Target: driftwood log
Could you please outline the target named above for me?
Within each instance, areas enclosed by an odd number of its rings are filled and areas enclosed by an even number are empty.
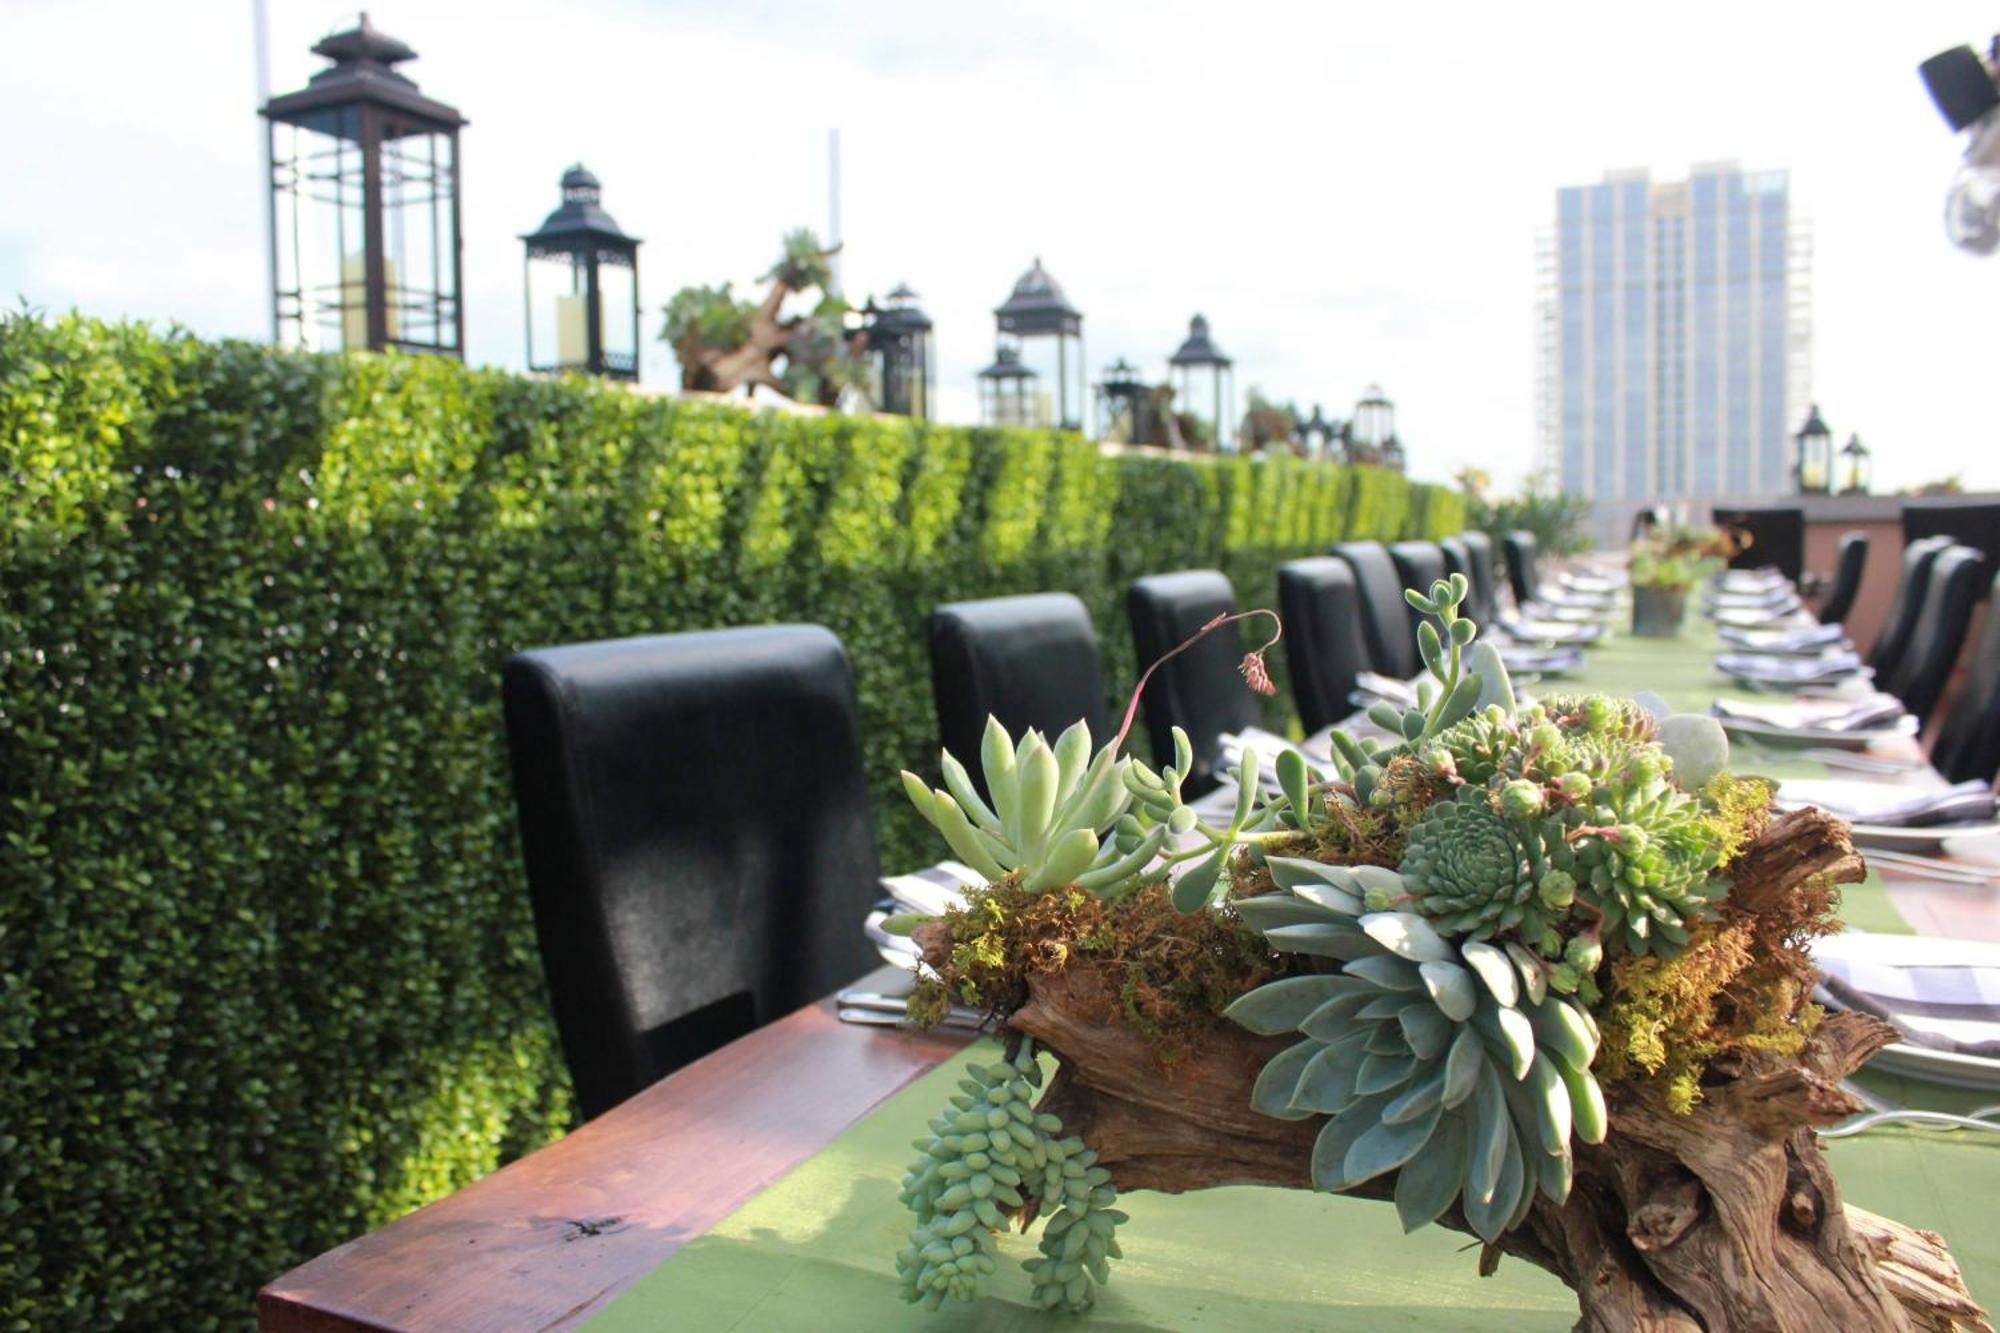
[[[1866,1109],[1840,1083],[1896,1033],[1875,1018],[1844,1012],[1822,1022],[1800,1057],[1743,1060],[1717,1082],[1714,1069],[1692,1114],[1678,1114],[1625,1086],[1609,1088],[1611,1134],[1601,1146],[1577,1145],[1574,1186],[1563,1206],[1539,1196],[1527,1221],[1481,1253],[1482,1272],[1508,1254],[1551,1271],[1579,1294],[1579,1331],[1863,1330],[1991,1330],[1940,1236],[1845,1206],[1814,1131]],[[1059,1057],[1060,1068],[1041,1103],[1093,1147],[1121,1190],[1176,1192],[1231,1184],[1309,1188],[1310,1151],[1322,1120],[1279,1121],[1251,1110],[1250,1091],[1265,1061],[1291,1041],[1220,1029],[1198,1040],[1164,1078],[1145,1040],[1119,1022],[1114,979],[1085,964],[1030,978],[1030,998],[1007,1021]],[[1854,883],[1866,871],[1840,823],[1813,809],[1776,820],[1736,863],[1733,902],[1775,901],[1814,875]],[[1355,1194],[1387,1200],[1395,1188],[1393,1174],[1364,1184]],[[1455,1206],[1439,1223],[1470,1232]]]

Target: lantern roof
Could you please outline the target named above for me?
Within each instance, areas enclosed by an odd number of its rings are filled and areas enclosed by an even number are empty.
[[[417,58],[412,47],[375,28],[367,12],[362,12],[354,28],[328,35],[310,49],[334,63],[311,76],[306,88],[271,98],[260,111],[267,119],[331,133],[339,132],[327,119],[332,109],[369,103],[403,113],[416,124],[401,128],[402,134],[422,130],[456,130],[468,122],[455,108],[424,95],[410,77],[396,71],[394,66]]]
[[[1336,434],[1336,425],[1324,417],[1322,406],[1315,402],[1310,417],[1299,424],[1299,430],[1302,434],[1311,433],[1330,438]]]
[[[1121,356],[1105,369],[1103,382],[1106,387],[1116,387],[1121,388],[1137,386],[1139,382],[1139,369]]]
[[[1234,363],[1215,346],[1210,336],[1209,326],[1205,316],[1197,314],[1190,320],[1189,335],[1170,358],[1170,364],[1177,366],[1207,365],[1221,367],[1229,367]]]
[[[578,162],[564,172],[560,182],[561,202],[535,232],[524,235],[521,239],[535,249],[543,251],[564,251],[601,245],[624,250],[636,249],[640,239],[623,233],[613,218],[601,205],[601,184],[598,178]]]
[[[1815,403],[1810,406],[1808,418],[1797,434],[1800,439],[1807,436],[1830,437],[1831,432],[1821,417],[1819,407]]]
[[[871,332],[887,335],[906,335],[932,332],[933,322],[918,304],[919,294],[905,283],[898,283],[886,296],[883,304],[878,306],[871,298],[864,307],[862,313],[871,319]]]
[[[1030,379],[1038,377],[1036,371],[1020,361],[1018,349],[1010,346],[997,347],[994,363],[978,372],[978,378],[996,381],[1014,379]]]
[[[1849,442],[1842,448],[1841,453],[1849,458],[1867,457],[1871,451],[1860,441],[1857,433],[1851,434]]]
[[[1079,331],[1082,315],[1067,299],[1061,288],[1036,257],[1030,269],[1017,281],[1008,298],[994,312],[1001,331],[1016,334],[1075,333]]]

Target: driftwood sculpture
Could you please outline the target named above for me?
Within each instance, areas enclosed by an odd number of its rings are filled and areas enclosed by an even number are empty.
[[[1821,1024],[1800,1056],[1745,1061],[1715,1077],[1693,1112],[1678,1115],[1655,1100],[1614,1085],[1610,1095],[1611,1133],[1603,1144],[1578,1148],[1574,1188],[1561,1207],[1539,1198],[1525,1225],[1508,1232],[1480,1261],[1488,1270],[1505,1253],[1552,1272],[1579,1294],[1579,1331],[1848,1330],[1982,1330],[1991,1328],[1940,1237],[1844,1204],[1813,1127],[1833,1124],[1866,1109],[1839,1084],[1896,1034],[1866,1015],[1840,1014]],[[1251,1089],[1261,1069],[1286,1041],[1220,1028],[1194,1039],[1164,1078],[1154,1044],[1120,1020],[1119,978],[1081,958],[1070,966],[1029,976],[1030,1000],[1010,1015],[1008,1026],[1057,1056],[1061,1068],[1039,1104],[1092,1147],[1120,1190],[1179,1192],[1229,1185],[1311,1188],[1308,1165],[1322,1118],[1282,1122],[1251,1109]],[[1813,879],[1857,882],[1866,873],[1841,824],[1810,809],[1775,822],[1742,857],[1734,891],[1748,905],[1779,902]],[[941,927],[925,927],[917,935],[935,965],[945,964],[948,939]],[[1394,1194],[1394,1176],[1372,1180],[1354,1193],[1385,1200]],[[1439,1224],[1470,1232],[1455,1206]]]
[[[1232,814],[1196,811],[1180,794],[1194,755],[1184,734],[1158,772],[1120,753],[1125,729],[1094,755],[1080,723],[1053,743],[989,723],[980,758],[991,804],[947,754],[942,789],[903,774],[911,801],[988,885],[944,917],[911,926],[930,973],[909,1006],[918,1023],[952,1003],[984,1005],[1010,1035],[1008,1063],[973,1067],[913,1161],[902,1194],[918,1222],[896,1264],[906,1300],[978,1299],[998,1263],[994,1235],[1045,1214],[1040,1258],[1026,1261],[1038,1304],[1085,1310],[1119,1254],[1120,1193],[1249,1184],[1326,1190],[1391,1201],[1406,1229],[1435,1222],[1479,1238],[1483,1272],[1509,1254],[1552,1272],[1577,1292],[1580,1330],[1981,1330],[1989,1327],[1940,1238],[1844,1206],[1815,1131],[1865,1109],[1841,1084],[1895,1032],[1866,1015],[1827,1015],[1811,1002],[1813,938],[1839,930],[1839,888],[1866,873],[1843,824],[1819,810],[1774,814],[1769,781],[1729,773],[1727,737],[1712,717],[1674,714],[1659,700],[1554,694],[1521,706],[1497,656],[1457,612],[1468,586],[1456,575],[1410,597],[1426,668],[1414,707],[1374,706],[1375,735],[1334,732],[1331,772],[1287,749],[1264,780],[1239,780]],[[1259,649],[1242,662],[1251,688],[1271,689]],[[1058,1074],[1039,1096],[1036,1052],[1054,1055]],[[1268,772],[1247,746],[1238,773]]]
[[[845,303],[824,293],[831,279],[830,262],[840,247],[822,248],[812,233],[802,229],[786,235],[783,256],[765,276],[770,285],[760,303],[737,302],[726,283],[718,288],[686,287],[666,307],[665,339],[672,346],[681,366],[684,390],[726,393],[748,386],[762,386],[795,398],[832,407],[842,387],[858,374],[861,351],[858,335],[844,329]],[[802,314],[784,314],[789,300],[817,289],[823,293],[812,310]]]

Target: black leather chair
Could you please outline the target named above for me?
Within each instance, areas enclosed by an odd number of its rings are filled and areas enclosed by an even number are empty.
[[[1401,541],[1390,546],[1390,553],[1399,581],[1404,589],[1419,589],[1427,594],[1434,583],[1444,578],[1448,572],[1446,559],[1440,545],[1425,541]],[[1409,626],[1413,646],[1419,624],[1426,616],[1408,604],[1407,598],[1400,598]]]
[[[1914,499],[1904,502],[1901,513],[1905,543],[1932,536],[1949,536],[1954,542],[1980,550],[1984,558],[1981,579],[1982,596],[1988,588],[1987,580],[2000,573],[2000,504],[1987,501],[1969,502],[1961,498],[1942,497]]]
[[[1931,565],[1922,602],[1906,651],[1888,677],[1876,683],[1902,701],[1905,707],[1926,725],[1963,647],[1973,609],[1982,590],[1979,577],[1985,564],[1981,553],[1973,548],[1953,544],[1938,553]]]
[[[1897,668],[1909,643],[1924,597],[1932,563],[1940,552],[1951,544],[1949,538],[1939,536],[1921,539],[1905,546],[1896,588],[1882,626],[1868,656],[1868,664],[1875,669],[1878,681],[1883,680]]]
[[[1536,600],[1539,592],[1538,541],[1531,531],[1517,530],[1506,534],[1502,542],[1508,578],[1517,606],[1524,606]]]
[[[1358,672],[1369,669],[1359,597],[1352,568],[1347,562],[1331,556],[1289,561],[1278,570],[1279,605],[1285,626],[1284,648],[1295,700],[1304,727],[1310,734],[1343,719],[1354,710],[1349,700]]]
[[[879,869],[849,662],[837,637],[818,626],[771,626],[588,643],[520,653],[503,667],[503,700],[534,918],[557,1026],[583,1115],[593,1117],[702,1055],[855,979],[878,962],[858,926],[878,892]]]
[[[1803,567],[1804,513],[1801,508],[1739,508],[1715,507],[1712,511],[1713,522],[1720,528],[1747,534],[1751,543],[1730,559],[1730,567],[1736,569],[1755,569],[1773,567],[1795,583],[1800,579]]]
[[[940,605],[930,615],[929,634],[933,687],[942,746],[963,763],[984,796],[984,776],[978,757],[988,715],[995,716],[1017,740],[1029,727],[1041,730],[1051,742],[1075,721],[1085,721],[1096,746],[1109,739],[1100,651],[1088,610],[1078,598],[1066,593],[1043,593]]]
[[[1419,662],[1402,579],[1388,550],[1377,541],[1342,542],[1333,548],[1333,554],[1347,563],[1353,571],[1369,663],[1372,670],[1397,679],[1407,679],[1417,673]]]
[[[1469,529],[1457,538],[1464,544],[1471,557],[1470,575],[1474,600],[1481,612],[1473,617],[1483,626],[1497,619],[1499,614],[1499,594],[1492,539],[1486,532]]]
[[[1852,607],[1862,582],[1870,541],[1864,532],[1848,532],[1840,538],[1837,550],[1833,583],[1817,612],[1818,619],[1824,624],[1844,622]]]
[[[1964,689],[1939,728],[1930,761],[1943,776],[1954,783],[1976,779],[1992,782],[2000,776],[2000,575],[1990,584],[1986,626],[1971,658],[1969,674]]]
[[[1181,791],[1190,800],[1216,787],[1224,767],[1219,736],[1261,722],[1261,708],[1239,672],[1245,651],[1238,625],[1229,625],[1214,632],[1161,666],[1147,684],[1143,700],[1144,718],[1153,754],[1160,765],[1173,761],[1172,727],[1179,725],[1188,734],[1194,753],[1193,767]],[[1210,619],[1237,610],[1233,589],[1224,574],[1210,569],[1141,577],[1133,583],[1126,598],[1140,672],[1198,632]]]

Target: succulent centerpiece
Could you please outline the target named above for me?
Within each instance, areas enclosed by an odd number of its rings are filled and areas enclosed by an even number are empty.
[[[895,1262],[905,1298],[932,1306],[981,1296],[1000,1272],[1001,1235],[1045,1218],[1027,1289],[1042,1307],[1087,1310],[1118,1256],[1122,1193],[1242,1184],[1312,1188],[1392,1201],[1405,1229],[1438,1224],[1476,1236],[1482,1273],[1509,1254],[1552,1271],[1578,1292],[1581,1329],[1981,1328],[1985,1320],[1939,1238],[1843,1205],[1813,1129],[1861,1109],[1839,1082],[1894,1033],[1866,1015],[1827,1016],[1810,1003],[1809,939],[1837,929],[1838,886],[1864,873],[1841,824],[1816,810],[1774,815],[1769,784],[1729,773],[1727,741],[1715,722],[1600,695],[1557,695],[1523,706],[1499,658],[1458,611],[1467,587],[1457,576],[1410,594],[1426,676],[1413,709],[1376,706],[1367,736],[1335,732],[1331,762],[1318,769],[1297,752],[1241,758],[1234,807],[1208,818],[1182,797],[1190,746],[1157,770],[1122,752],[1144,677],[1116,737],[1096,751],[1085,729],[1015,738],[990,721],[980,755],[989,802],[949,753],[937,788],[904,773],[909,799],[988,885],[943,918],[906,920],[927,963],[910,1011],[922,1023],[954,1003],[986,1009],[1009,1043],[1005,1061],[975,1067],[921,1139],[902,1190],[915,1224]],[[1251,686],[1269,688],[1259,649],[1243,665]]]
[[[1733,537],[1715,530],[1675,529],[1634,542],[1631,552],[1630,575],[1634,596],[1632,631],[1638,637],[1673,637],[1680,633],[1688,591],[1720,567],[1737,550]]]

